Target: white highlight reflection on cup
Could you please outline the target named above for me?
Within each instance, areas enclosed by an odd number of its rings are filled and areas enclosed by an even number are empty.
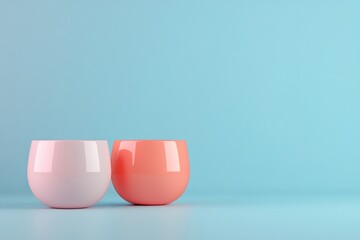
[[[109,186],[111,177],[111,171],[109,150],[107,141],[77,140],[34,140],[31,145],[28,163],[28,179],[29,185],[34,195],[42,202],[50,207],[59,208],[82,208],[91,206],[101,199],[106,192]]]

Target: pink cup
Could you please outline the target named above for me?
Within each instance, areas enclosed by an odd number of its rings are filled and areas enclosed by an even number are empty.
[[[107,141],[60,140],[46,141],[37,141],[33,140],[31,145],[28,163],[28,179],[29,185],[33,193],[40,201],[49,206],[55,208],[83,208],[91,206],[100,200],[106,192],[109,186],[111,178],[111,170],[109,150]]]

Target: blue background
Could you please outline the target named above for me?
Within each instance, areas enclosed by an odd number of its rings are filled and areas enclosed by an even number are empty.
[[[108,139],[111,146],[113,139],[187,139],[189,148],[192,174],[187,194],[196,193],[222,194],[231,193],[358,193],[360,189],[360,107],[360,1],[207,1],[203,0],[183,1],[149,1],[143,0],[117,1],[14,1],[0,0],[0,193],[30,193],[27,183],[26,170],[29,147],[32,139]]]

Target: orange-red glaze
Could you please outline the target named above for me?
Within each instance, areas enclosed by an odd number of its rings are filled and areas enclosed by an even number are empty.
[[[113,145],[112,156],[112,182],[118,194],[125,200],[134,204],[149,205],[160,205],[167,204],[174,201],[180,197],[185,190],[189,180],[190,171],[189,168],[189,160],[186,141],[182,140],[116,140]]]

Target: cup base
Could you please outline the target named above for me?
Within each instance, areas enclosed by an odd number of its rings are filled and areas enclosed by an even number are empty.
[[[171,204],[171,202],[169,203],[156,203],[152,204],[146,203],[130,203],[136,206],[163,206]]]
[[[85,209],[91,207],[89,206],[72,207],[60,207],[52,206],[48,206],[49,208],[54,209],[64,210],[69,209],[69,210],[76,209]]]

